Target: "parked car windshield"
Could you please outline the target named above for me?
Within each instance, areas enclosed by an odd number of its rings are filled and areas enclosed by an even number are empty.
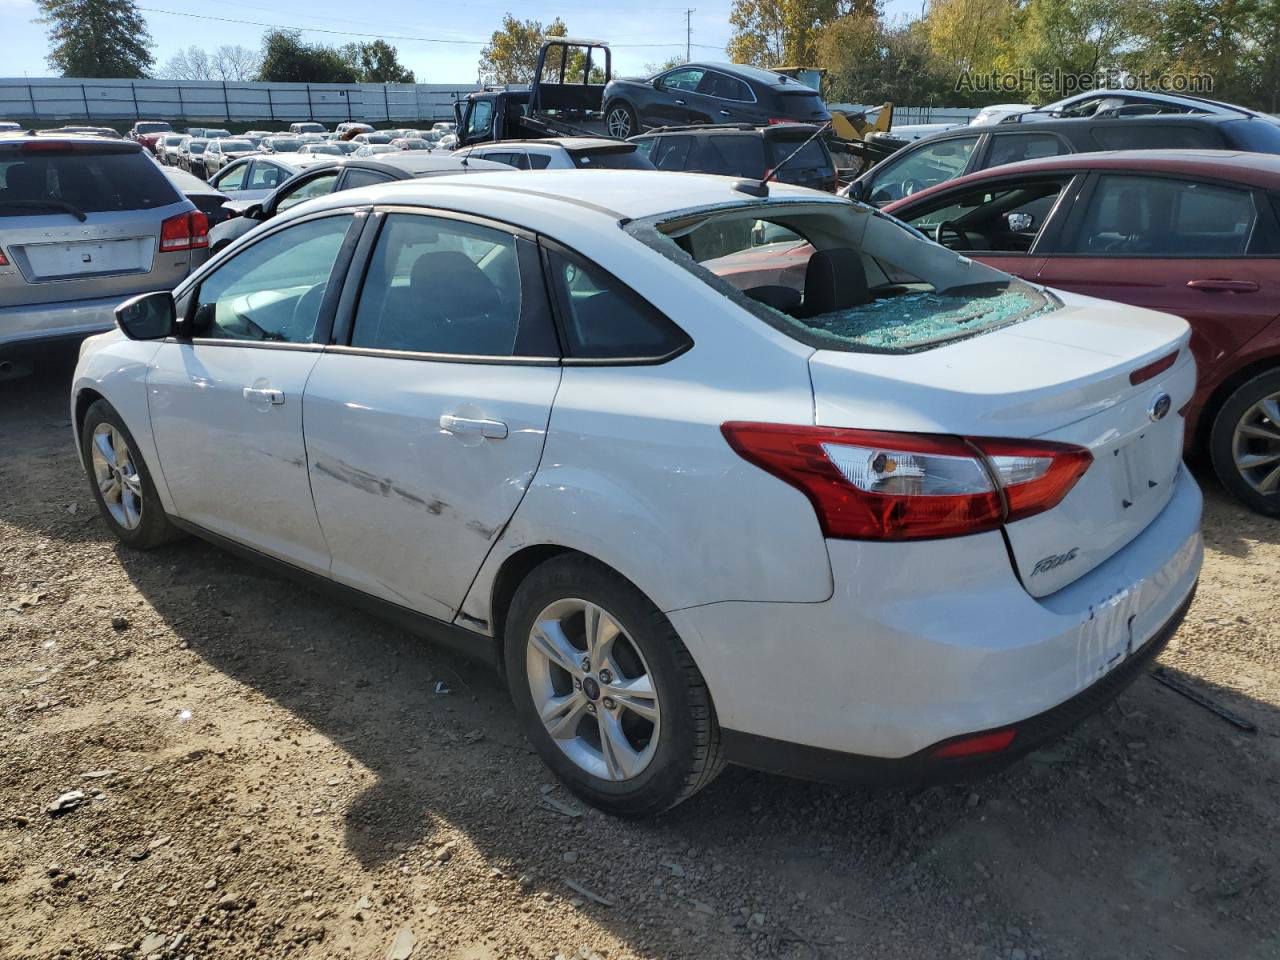
[[[302,140],[295,138],[273,137],[270,140],[271,149],[277,152],[296,152],[302,144]]]
[[[170,124],[166,122],[161,122],[140,122],[135,125],[136,132],[140,134],[146,134],[160,132],[166,132],[172,129]]]
[[[1060,308],[1060,302],[1049,293],[928,241],[923,234],[888,216],[858,205],[777,202],[728,210],[721,208],[635,222],[627,231],[663,252],[730,299],[793,338],[815,347],[858,352],[910,352],[965,338]]]
[[[44,151],[28,153],[7,149],[0,150],[0,217],[47,215],[52,204],[67,205],[83,213],[92,213],[156,208],[179,202],[179,196],[160,167],[141,152],[97,152],[78,145],[65,151]]]
[[[209,139],[226,138],[232,136],[229,130],[217,128],[210,128],[205,131],[205,137]]]
[[[250,152],[255,149],[252,143],[248,140],[228,139],[221,140],[221,149],[224,153],[237,152]]]

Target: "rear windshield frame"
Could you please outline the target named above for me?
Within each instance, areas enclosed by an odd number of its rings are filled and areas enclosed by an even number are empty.
[[[872,206],[848,198],[837,197],[822,202],[804,198],[770,200],[764,203],[754,200],[737,201],[666,213],[619,224],[629,235],[704,282],[716,292],[790,339],[817,350],[900,356],[922,352],[974,338],[1019,323],[1021,319],[1007,320],[957,334],[926,339],[899,347],[882,346],[849,340],[833,343],[831,337],[809,327],[797,319],[790,320],[744,293],[690,256],[662,229],[688,220],[701,220],[720,213],[757,214],[757,219],[773,220],[784,209],[786,214],[831,213],[832,207],[843,204],[890,223],[923,243],[933,242],[919,230]],[[1045,288],[1006,274],[1013,285],[1027,287],[1043,297],[1048,305],[1056,309],[1064,307],[1062,300]],[[987,270],[999,271],[975,260]]]
[[[106,206],[103,200],[112,195],[93,190],[88,193],[96,202],[72,204],[87,214],[106,214],[160,209],[182,202],[183,197],[158,164],[151,162],[142,151],[127,141],[120,143],[92,144],[74,143],[65,150],[54,149],[25,153],[21,148],[0,150],[0,168],[7,174],[9,167],[29,163],[43,168],[44,175],[58,177],[57,166],[97,161],[100,175],[110,179],[114,189],[123,193],[125,183],[129,192],[127,199],[147,201],[118,206]],[[34,207],[11,207],[0,212],[0,219],[40,216],[49,216],[49,211]],[[65,195],[60,198],[48,196],[40,198],[44,200],[70,202]]]

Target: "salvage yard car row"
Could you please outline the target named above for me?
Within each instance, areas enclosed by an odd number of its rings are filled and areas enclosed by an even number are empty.
[[[473,653],[502,671],[527,733],[551,769],[582,798],[620,814],[656,814],[702,789],[727,761],[820,779],[921,783],[995,769],[1054,737],[1124,688],[1161,652],[1193,598],[1202,554],[1199,491],[1181,456],[1206,444],[1227,488],[1263,514],[1280,515],[1279,163],[1266,117],[1113,116],[1006,123],[914,142],[839,196],[822,124],[673,124],[619,139],[564,135],[471,144],[449,155],[404,149],[368,158],[249,152],[210,177],[236,215],[212,228],[137,145],[86,137],[0,138],[1,217],[31,221],[31,234],[5,241],[0,289],[13,296],[0,314],[74,337],[116,323],[83,345],[70,397],[77,444],[105,523],[126,546],[151,548],[188,533],[279,566]],[[1076,137],[1163,130],[1217,134],[1237,149],[1095,151]],[[103,179],[123,169],[134,179],[129,196]],[[143,259],[171,255],[160,283]]]

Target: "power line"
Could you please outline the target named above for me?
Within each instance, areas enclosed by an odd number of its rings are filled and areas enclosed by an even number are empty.
[[[306,27],[186,12],[139,6],[141,11],[213,21],[256,26],[274,29],[297,30],[335,35],[442,44],[484,46],[488,44],[488,40],[470,40],[360,32],[316,27]],[[610,44],[614,49],[627,48],[667,48],[679,45],[675,43],[648,43]],[[691,44],[695,46],[708,49],[722,49],[711,44]]]

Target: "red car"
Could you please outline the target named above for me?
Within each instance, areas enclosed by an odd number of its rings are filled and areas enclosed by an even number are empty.
[[[153,121],[139,120],[131,128],[126,135],[127,139],[133,140],[154,154],[157,152],[157,143],[165,135],[173,132],[170,123],[163,121]]]
[[[1199,376],[1197,393],[1186,410],[1188,448],[1206,450],[1225,487],[1253,510],[1280,517],[1280,156],[1219,151],[1123,151],[1059,156],[996,167],[938,185],[885,206],[884,210],[950,248],[1038,284],[1181,315],[1190,323]]]

